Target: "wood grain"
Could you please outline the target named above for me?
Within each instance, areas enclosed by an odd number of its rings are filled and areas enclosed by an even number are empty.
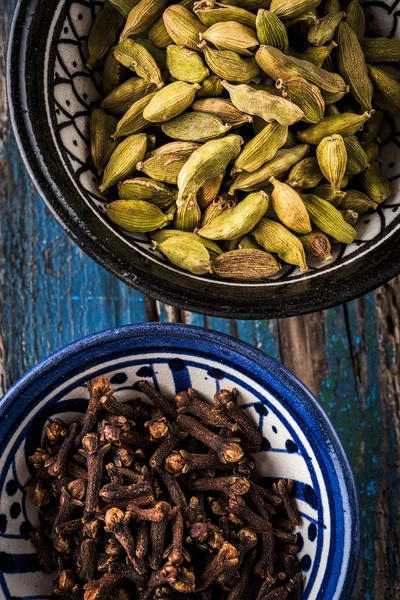
[[[204,326],[233,335],[259,348],[285,364],[317,395],[336,427],[356,474],[362,509],[364,533],[364,548],[354,600],[400,600],[400,277],[378,290],[345,306],[310,315],[278,321],[231,321],[198,315],[160,304],[127,287],[100,268],[74,245],[50,216],[32,186],[20,159],[10,129],[5,96],[5,44],[14,2],[0,1],[0,287],[0,394],[37,362],[64,345],[89,333],[115,326],[149,320],[172,321]]]

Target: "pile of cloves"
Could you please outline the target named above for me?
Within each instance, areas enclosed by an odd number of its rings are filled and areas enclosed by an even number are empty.
[[[178,394],[174,401],[167,399],[145,380],[137,384],[152,405],[138,398],[124,403],[117,401],[106,377],[99,376],[88,383],[90,397],[88,407],[80,422],[68,425],[58,418],[46,425],[42,446],[29,458],[37,470],[27,489],[31,501],[39,508],[40,527],[31,534],[42,572],[50,573],[58,569],[52,592],[74,600],[171,600],[243,600],[295,600],[301,598],[302,577],[297,556],[299,550],[294,529],[301,521],[292,497],[292,481],[266,479],[257,473],[251,454],[261,449],[262,437],[257,427],[239,406],[237,390],[220,390],[215,395],[213,404],[207,403],[193,388]]]

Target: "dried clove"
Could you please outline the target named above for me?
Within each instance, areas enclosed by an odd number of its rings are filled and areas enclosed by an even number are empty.
[[[218,553],[208,565],[203,570],[196,579],[196,590],[201,591],[209,586],[224,572],[233,567],[236,567],[238,563],[238,554],[236,548],[226,541],[221,547]]]
[[[94,431],[96,428],[98,418],[101,408],[100,399],[105,395],[111,395],[112,391],[110,388],[108,380],[105,376],[99,376],[87,383],[90,396],[89,397],[89,402],[87,410],[81,421],[81,430],[75,439],[75,447],[79,447],[87,433]]]
[[[102,447],[100,445],[100,441],[97,433],[88,433],[82,440],[83,454],[85,455],[87,463],[88,478],[86,498],[86,511],[90,513],[95,511],[97,506],[101,485],[101,481],[103,466],[103,459],[105,455],[109,450],[111,445],[107,444]]]
[[[279,496],[281,498],[288,517],[291,523],[293,528],[300,524],[301,524],[301,518],[295,505],[292,500],[290,496],[290,492],[292,491],[293,483],[291,480],[286,481],[281,478],[277,483],[273,484],[273,489]]]
[[[52,556],[51,547],[48,539],[44,532],[37,529],[34,529],[30,534],[30,539],[36,550],[41,571],[48,574],[52,573],[54,569],[54,564]]]
[[[131,518],[131,515],[129,511],[125,513],[121,510],[116,508],[111,508],[106,512],[105,519],[105,531],[112,533],[124,549],[128,559],[140,575],[146,572],[146,568],[143,560],[137,557],[135,553],[135,543],[131,532],[128,526]]]
[[[203,424],[214,427],[222,428],[226,426],[229,419],[224,415],[220,409],[215,406],[213,406],[202,400],[194,389],[190,388],[187,392],[181,392],[175,396],[175,400],[179,414],[186,413],[190,413],[199,419]]]
[[[262,442],[262,436],[257,426],[238,405],[237,402],[232,393],[227,390],[219,390],[215,397],[215,401],[227,414],[232,419],[236,422],[247,439],[255,446],[260,446]]]
[[[228,470],[232,465],[223,464],[217,457],[210,454],[196,454],[187,452],[183,450],[172,452],[167,458],[165,462],[165,469],[176,476],[187,473],[192,470],[200,470],[204,469],[215,470]]]
[[[179,426],[194,437],[208,446],[216,452],[221,462],[236,463],[243,457],[243,453],[242,449],[238,443],[239,438],[233,438],[228,442],[218,436],[203,426],[197,420],[185,415],[178,415],[177,422]]]
[[[229,496],[240,496],[245,494],[249,491],[250,485],[249,481],[245,478],[231,476],[223,477],[218,478],[212,477],[208,477],[196,480],[189,484],[189,489],[192,491],[216,491],[221,492]]]
[[[146,381],[140,381],[138,385],[141,390],[153,403],[155,405],[160,408],[165,415],[169,418],[176,419],[177,413],[175,406],[152,386]]]

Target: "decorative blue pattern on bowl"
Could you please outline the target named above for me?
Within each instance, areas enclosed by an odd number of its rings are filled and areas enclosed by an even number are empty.
[[[263,435],[263,450],[255,456],[258,468],[264,475],[294,479],[296,495],[303,522],[299,528],[301,552],[299,557],[305,578],[304,600],[350,600],[356,575],[360,545],[360,526],[358,502],[353,476],[343,450],[331,425],[314,397],[296,378],[277,362],[253,348],[230,337],[194,327],[175,325],[146,324],[110,330],[76,342],[36,366],[5,395],[0,405],[0,597],[6,600],[43,600],[48,598],[51,577],[40,574],[36,557],[28,538],[31,527],[37,523],[37,510],[29,504],[24,488],[31,476],[31,466],[27,458],[40,443],[41,432],[46,421],[58,415],[67,421],[75,420],[86,406],[88,396],[85,381],[103,373],[110,378],[119,400],[141,394],[134,389],[138,379],[147,379],[168,396],[193,386],[210,399],[218,388],[238,387],[243,408],[258,422]]]

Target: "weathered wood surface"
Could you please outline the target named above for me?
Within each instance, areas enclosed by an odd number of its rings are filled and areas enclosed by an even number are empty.
[[[277,321],[230,321],[183,312],[157,303],[128,288],[104,271],[74,246],[48,213],[29,180],[11,134],[5,98],[5,47],[14,1],[0,0],[0,336],[0,394],[38,361],[62,346],[89,333],[114,326],[150,320],[177,321],[202,325],[231,334],[252,344],[280,360],[303,380],[318,397],[332,419],[345,446],[357,477],[363,513],[364,546],[359,578],[354,598],[358,600],[400,599],[400,277],[379,290],[344,306],[307,316]]]

